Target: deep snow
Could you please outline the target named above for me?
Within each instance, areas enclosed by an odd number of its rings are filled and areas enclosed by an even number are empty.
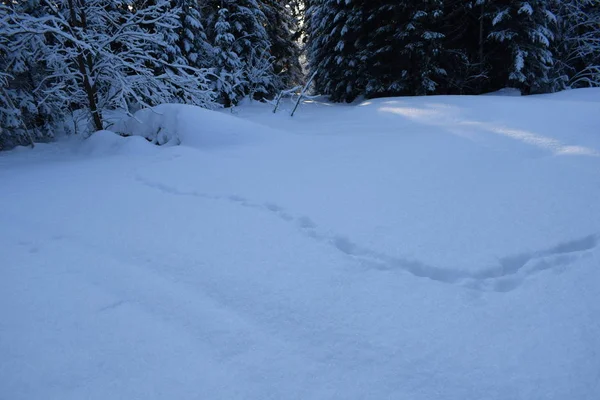
[[[155,147],[141,137],[122,138],[105,130],[84,141],[73,140],[0,154],[0,399],[307,399],[596,400],[600,391],[600,90],[588,89],[541,96],[517,97],[507,96],[396,98],[372,100],[353,105],[334,105],[321,101],[306,102],[292,120],[284,108],[274,116],[269,106],[257,103],[241,106],[231,115],[170,105],[141,113],[118,128],[148,137],[159,131],[182,145]]]

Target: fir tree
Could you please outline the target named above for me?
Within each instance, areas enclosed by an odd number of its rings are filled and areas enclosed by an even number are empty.
[[[232,27],[229,18],[229,10],[225,8],[221,8],[218,12],[218,17],[214,27],[214,70],[217,77],[216,84],[216,89],[222,103],[227,107],[238,102],[244,95],[244,86],[242,80],[242,72],[243,64],[233,47],[235,41],[235,37],[232,32]]]
[[[257,0],[212,0],[204,4],[203,12],[207,18],[206,26],[209,38],[214,45],[217,59],[217,75],[221,74],[228,82],[216,83],[223,99],[227,105],[234,104],[243,97],[248,95],[258,98],[274,93],[276,80],[273,70],[273,58],[270,53],[270,43],[266,28],[266,18]],[[228,68],[227,64],[238,65],[235,71]],[[228,93],[221,91],[229,88],[234,89]],[[229,61],[225,62],[226,57]]]
[[[270,44],[270,54],[273,58],[273,72],[276,77],[275,85],[277,90],[282,90],[291,87],[300,83],[302,79],[302,70],[300,64],[300,48],[298,43],[300,31],[300,21],[296,14],[298,5],[292,0],[261,0],[260,5],[266,19],[267,24],[266,28]]]
[[[439,30],[441,18],[443,13],[441,0],[424,0],[417,2],[395,2],[387,0],[379,0],[371,3],[372,9],[368,12],[369,18],[368,22],[370,35],[366,49],[365,60],[370,67],[367,96],[396,95],[422,95],[435,93],[438,86],[445,79],[446,71],[442,66],[443,47],[442,42],[444,36]]]
[[[491,2],[492,12],[491,31],[487,36],[496,46],[495,50],[490,59],[491,69],[491,78],[496,89],[506,86],[520,88],[525,94],[548,91],[552,81],[550,73],[554,60],[552,49],[552,42],[554,38],[552,27],[555,22],[556,18],[547,7],[547,2],[543,0],[530,0],[526,1],[510,0],[496,0]]]
[[[178,32],[178,44],[182,55],[190,66],[201,68],[208,68],[212,67],[213,59],[212,61],[213,50],[207,38],[206,32],[203,23],[203,17],[197,0],[177,0],[179,9],[181,9],[180,14],[181,26]]]
[[[308,11],[308,29],[309,39],[308,52],[310,69],[317,72],[314,82],[317,91],[330,96],[333,101],[351,101],[363,93],[366,80],[366,73],[363,50],[367,32],[364,23],[364,0],[316,0],[311,2]]]
[[[443,55],[440,60],[441,65],[447,72],[442,84],[437,92],[451,94],[480,94],[484,89],[488,75],[487,59],[490,48],[486,39],[489,32],[489,10],[486,6],[487,0],[453,0],[444,2],[444,15],[440,21],[439,32],[445,36],[442,41]]]

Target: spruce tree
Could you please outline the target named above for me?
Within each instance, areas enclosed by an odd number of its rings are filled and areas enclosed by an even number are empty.
[[[205,27],[219,59],[217,63],[218,76],[224,71],[224,76],[228,76],[228,82],[216,83],[226,104],[231,105],[235,104],[245,96],[260,98],[275,92],[276,79],[273,70],[273,58],[270,52],[270,43],[266,28],[267,22],[258,0],[211,0],[206,2],[203,7],[203,12],[206,17]],[[227,64],[237,65],[239,59],[239,65],[234,72]],[[233,89],[228,93],[223,93],[227,88]],[[226,63],[224,57],[230,58]]]
[[[369,83],[367,87],[367,96],[422,95],[435,93],[439,85],[444,82],[446,71],[442,66],[443,48],[442,41],[445,35],[439,31],[443,12],[441,0],[423,0],[415,2],[398,2],[387,0],[378,0],[370,3],[368,26],[369,35],[365,58],[369,69]]]
[[[336,37],[335,32],[332,32],[333,28],[333,23],[336,9],[331,6],[335,3],[330,0],[307,0],[307,7],[305,24],[308,37],[307,50],[308,63],[311,74],[316,73],[314,80],[314,87],[316,92],[327,95],[329,92],[330,73],[333,68],[332,54]]]
[[[178,6],[181,9],[180,14],[181,26],[178,32],[178,42],[181,53],[188,65],[199,68],[207,68],[211,67],[213,62],[212,58],[213,52],[210,44],[208,41],[205,29],[203,25],[203,17],[197,0],[178,0]]]
[[[490,59],[492,85],[495,90],[507,86],[518,88],[525,93],[535,93],[547,91],[552,85],[551,69],[554,62],[554,56],[552,52],[552,42],[554,38],[553,25],[556,19],[549,9],[546,0],[530,0],[526,1],[510,0],[493,0],[491,4],[491,30],[487,37],[495,44],[495,49]]]
[[[485,88],[488,72],[487,60],[490,49],[487,39],[489,31],[489,23],[488,8],[486,4],[489,0],[452,0],[444,2],[444,14],[440,23],[439,31],[444,35],[442,46],[444,50],[441,60],[441,65],[447,72],[446,76],[438,91],[445,94],[480,94]]]
[[[352,101],[358,96],[364,93],[366,81],[366,66],[364,62],[364,44],[367,36],[364,9],[365,0],[317,0],[311,2],[308,12],[309,48],[308,52],[310,69],[317,72],[314,82],[316,90],[329,96],[334,101]]]
[[[235,37],[232,32],[232,27],[229,18],[229,10],[226,8],[221,8],[218,12],[218,17],[214,27],[214,69],[217,79],[215,83],[220,102],[227,107],[237,103],[244,95],[244,86],[242,74],[243,63],[233,47],[235,41]]]
[[[273,72],[276,76],[275,87],[278,90],[289,88],[300,83],[302,79],[302,70],[300,64],[300,48],[298,43],[300,31],[300,21],[297,15],[294,14],[297,10],[298,5],[292,0],[263,0],[259,3],[265,16],[267,24],[266,28],[270,44],[270,54],[273,58]]]

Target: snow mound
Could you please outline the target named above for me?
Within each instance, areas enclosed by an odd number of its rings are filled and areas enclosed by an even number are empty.
[[[572,101],[583,102],[596,102],[600,103],[600,88],[579,88],[577,89],[570,89],[562,91],[555,93],[536,95],[534,96],[536,97],[554,100]]]
[[[207,148],[248,144],[262,141],[263,135],[267,129],[263,126],[229,115],[189,105],[175,104],[163,104],[155,107],[138,111],[134,116],[123,121],[115,126],[115,130],[128,135],[141,136],[159,145],[183,145],[192,147]]]
[[[143,155],[148,154],[153,151],[154,146],[143,138],[138,136],[128,137],[124,137],[114,132],[105,130],[94,132],[89,138],[82,141],[80,146],[77,147],[76,152],[86,155],[91,156],[118,155]]]
[[[496,91],[483,94],[485,96],[503,96],[514,97],[518,97],[522,95],[520,89],[507,87]]]

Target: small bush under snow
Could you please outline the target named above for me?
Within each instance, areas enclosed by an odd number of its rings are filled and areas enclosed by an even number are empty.
[[[176,104],[164,104],[136,112],[133,117],[128,118],[115,125],[115,130],[126,135],[141,136],[158,145],[182,145],[205,148],[242,144],[254,141],[259,138],[260,134],[265,128],[248,121],[242,120],[236,117],[222,113],[188,105]]]

